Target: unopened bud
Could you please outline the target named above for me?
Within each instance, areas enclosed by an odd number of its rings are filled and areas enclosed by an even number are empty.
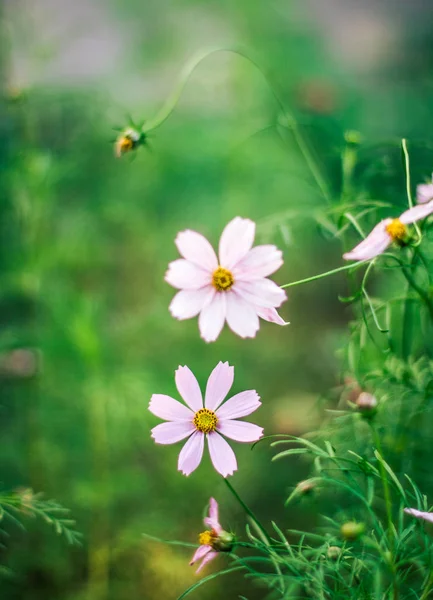
[[[341,554],[341,548],[337,546],[329,546],[327,550],[327,557],[331,560],[337,560]]]
[[[359,523],[352,521],[342,524],[340,531],[343,538],[348,541],[353,541],[359,538],[363,534],[365,530],[365,526],[363,523]]]
[[[233,548],[235,540],[235,536],[232,534],[223,530],[219,535],[212,540],[212,548],[219,552],[230,552]]]
[[[362,392],[358,397],[355,403],[358,410],[365,417],[369,417],[373,416],[376,411],[378,404],[377,400],[375,396],[367,392]]]
[[[311,493],[315,487],[315,482],[312,480],[306,480],[299,482],[296,487],[296,491],[300,494],[306,495]]]

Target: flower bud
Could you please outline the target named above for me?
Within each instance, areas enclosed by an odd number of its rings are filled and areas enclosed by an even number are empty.
[[[358,397],[355,403],[356,407],[363,417],[367,418],[371,417],[375,414],[378,404],[377,400],[375,396],[367,392],[362,392]]]
[[[352,521],[344,523],[341,527],[340,532],[343,538],[348,541],[353,541],[357,539],[364,533],[365,529],[365,525],[363,523],[359,523]]]
[[[120,157],[124,154],[132,151],[136,149],[141,145],[144,145],[146,142],[146,138],[145,134],[137,129],[132,127],[127,127],[129,128],[124,129],[118,137],[115,143],[115,153],[116,157]]]
[[[332,560],[336,560],[340,557],[341,553],[342,552],[340,547],[336,546],[329,546],[326,554],[328,559]]]
[[[219,535],[212,540],[212,548],[217,551],[222,552],[231,552],[234,546],[235,536],[227,531],[223,530]]]
[[[314,490],[315,486],[315,482],[311,480],[305,480],[300,482],[299,482],[296,487],[296,491],[300,494],[305,495],[309,494]]]

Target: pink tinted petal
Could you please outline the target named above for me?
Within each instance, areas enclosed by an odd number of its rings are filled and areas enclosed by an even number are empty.
[[[179,366],[175,373],[175,383],[180,395],[189,407],[195,412],[203,408],[203,403],[201,391],[197,380],[191,370],[186,366]]]
[[[237,470],[237,463],[235,455],[232,449],[224,438],[223,438],[216,432],[212,432],[207,435],[210,455],[213,465],[217,472],[221,474],[224,477],[231,475]]]
[[[175,295],[169,307],[170,312],[172,316],[180,320],[188,319],[194,317],[209,303],[210,303],[216,291],[212,286],[206,286],[196,290],[181,290]]]
[[[386,226],[392,222],[392,219],[387,218],[377,224],[366,238],[352,250],[344,254],[343,257],[346,260],[368,260],[380,254],[391,244],[392,240],[386,231]]]
[[[433,199],[433,184],[431,183],[429,184],[419,184],[417,187],[417,201],[420,205],[421,204],[428,202]]]
[[[192,565],[196,562],[201,559],[212,550],[211,546],[207,545],[202,545],[197,548],[189,564]]]
[[[169,264],[168,270],[165,275],[165,280],[174,287],[180,289],[187,289],[192,290],[201,288],[210,284],[211,276],[209,273],[197,266],[191,262],[184,259],[177,259]]]
[[[275,308],[271,308],[257,307],[256,305],[256,311],[259,317],[269,322],[272,322],[282,326],[290,324],[282,319],[278,313]]]
[[[223,531],[219,521],[218,509],[218,505],[217,501],[212,497],[210,500],[209,512],[209,516],[204,519],[204,523],[209,527],[215,531],[219,535]]]
[[[234,288],[234,291],[247,301],[255,305],[270,308],[274,308],[278,307],[287,299],[286,292],[274,282],[268,279],[263,278],[251,281],[236,281]]]
[[[228,394],[232,386],[234,378],[234,367],[230,366],[228,362],[220,362],[213,370],[209,377],[207,384],[205,396],[205,407],[211,410],[215,411]]]
[[[219,244],[219,257],[221,266],[231,270],[246,255],[251,248],[254,240],[255,230],[255,223],[248,219],[244,219],[240,217],[236,217],[232,221],[228,223],[222,233]]]
[[[211,301],[201,312],[199,318],[199,327],[202,338],[207,342],[212,342],[216,340],[221,332],[225,321],[226,313],[226,293],[216,293]]]
[[[209,272],[213,272],[218,266],[218,262],[216,254],[211,245],[205,237],[197,232],[189,230],[178,233],[175,243],[180,253],[184,258]]]
[[[233,270],[234,275],[236,280],[249,280],[252,278],[261,278],[266,277],[273,273],[283,265],[282,252],[273,245],[262,245],[253,248],[248,252],[246,256],[237,263]]]
[[[162,423],[151,429],[152,438],[159,444],[174,444],[184,439],[190,435],[195,431],[195,427],[192,422],[182,421],[176,421],[172,422]]]
[[[260,439],[263,435],[263,428],[251,423],[233,420],[223,420],[218,423],[217,431],[228,438],[241,442],[254,442]]]
[[[409,209],[403,213],[399,218],[402,223],[406,224],[410,224],[427,217],[428,216],[433,213],[433,200],[424,204],[419,204]]]
[[[259,328],[259,319],[253,305],[249,303],[235,293],[231,292],[227,294],[227,312],[226,316],[227,322],[231,330],[242,338],[254,338]]]
[[[166,395],[160,394],[153,394],[149,404],[149,409],[153,414],[162,419],[169,421],[192,421],[194,414],[190,409],[176,400]]]
[[[249,415],[261,406],[260,398],[255,390],[247,390],[235,395],[224,403],[216,412],[217,417],[221,420],[234,419]]]
[[[204,434],[199,431],[195,431],[185,444],[180,452],[178,460],[178,470],[182,472],[184,475],[189,476],[199,465],[203,456],[204,442]]]
[[[425,520],[429,522],[433,522],[433,513],[421,511],[411,508],[406,508],[405,507],[404,512],[412,516]]]
[[[212,550],[204,556],[202,563],[196,571],[196,573],[198,573],[202,570],[204,566],[215,558],[216,558],[218,554],[217,552]]]

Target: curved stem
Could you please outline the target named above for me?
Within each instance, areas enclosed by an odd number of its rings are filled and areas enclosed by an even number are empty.
[[[410,166],[409,154],[407,147],[407,140],[403,138],[401,142],[405,163],[406,185],[406,190],[409,208],[413,208],[414,204],[411,191]],[[413,224],[417,234],[418,238],[416,245],[417,245],[421,242],[422,236],[420,229],[416,221]]]
[[[269,536],[264,527],[255,515],[251,510],[245,503],[241,498],[227,478],[224,478],[224,481],[230,491],[239,503],[243,509],[254,522],[263,534],[268,541],[271,542],[270,536]]]
[[[351,269],[356,269],[368,262],[369,261],[362,261],[355,263],[351,263],[323,273],[297,281],[282,285],[281,288],[286,288],[317,280],[334,274],[340,272]]]

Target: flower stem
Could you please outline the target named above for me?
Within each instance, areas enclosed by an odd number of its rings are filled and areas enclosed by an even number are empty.
[[[243,509],[257,526],[269,542],[271,542],[270,536],[269,536],[264,527],[249,507],[245,503],[241,498],[227,478],[224,478],[224,482],[230,491],[239,503]]]
[[[286,288],[306,283],[320,279],[334,274],[340,272],[351,269],[356,269],[363,265],[369,261],[361,261],[356,263],[351,263],[323,273],[310,277],[280,286],[282,288]]]
[[[379,461],[379,466],[380,474],[383,486],[384,496],[386,511],[388,529],[388,533],[390,546],[390,550],[391,552],[392,534],[392,528],[393,524],[392,517],[392,504],[388,480],[385,468],[381,461]],[[383,452],[381,444],[380,437],[373,422],[369,421],[372,433],[373,441],[374,444],[381,457],[383,457]]]

